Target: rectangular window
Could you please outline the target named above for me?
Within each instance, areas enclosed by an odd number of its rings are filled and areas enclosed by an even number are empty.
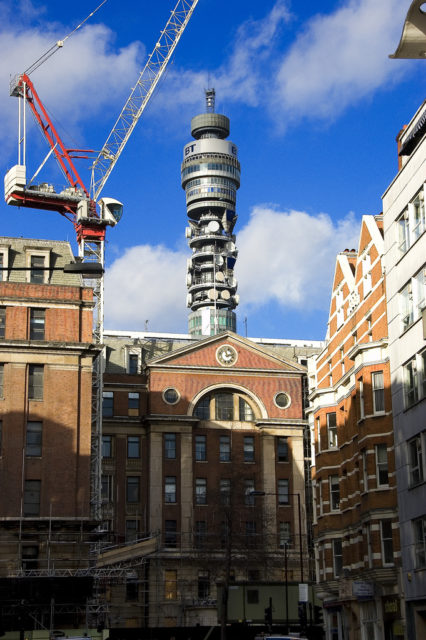
[[[385,412],[384,393],[384,384],[383,371],[372,372],[372,380],[373,402],[373,411],[375,414]]]
[[[165,476],[165,503],[176,503],[177,501],[176,480],[176,476]]]
[[[139,535],[139,521],[136,519],[126,519],[125,526],[125,542],[134,542],[138,539]]]
[[[165,433],[164,436],[164,455],[166,459],[176,459],[176,434],[172,433]]]
[[[45,340],[45,309],[31,308],[30,311],[30,340]]]
[[[134,375],[138,373],[138,355],[136,354],[129,354],[128,363],[128,371],[130,375]]]
[[[239,420],[242,421],[253,421],[254,419],[254,415],[253,410],[250,404],[245,400],[241,397],[239,397]]]
[[[335,511],[339,510],[340,504],[340,494],[339,475],[330,475],[329,478],[330,505],[330,510]]]
[[[111,475],[101,475],[101,497],[103,503],[108,503],[112,502],[112,481],[113,479]]]
[[[210,395],[207,394],[202,397],[197,404],[194,411],[194,415],[201,420],[210,420]]]
[[[363,287],[363,291],[364,297],[370,292],[372,288],[371,265],[371,259],[369,254],[366,254],[362,260]]]
[[[113,456],[113,436],[111,435],[102,435],[102,458],[112,458]]]
[[[133,602],[138,601],[139,597],[139,586],[138,579],[135,575],[135,577],[130,577],[126,578],[126,591],[125,598],[127,602]]]
[[[104,391],[103,393],[102,412],[102,416],[106,418],[107,417],[113,417],[114,413],[114,395],[112,391]]]
[[[177,600],[177,570],[165,570],[165,578],[164,582],[165,594],[165,600]]]
[[[254,487],[254,480],[252,479],[246,479],[244,482],[244,501],[246,506],[254,506],[255,504],[255,496],[253,495]]]
[[[220,462],[229,462],[231,458],[231,443],[230,436],[221,436],[220,439],[220,445],[219,443],[220,449],[219,456]]]
[[[342,543],[340,539],[333,539],[333,543],[332,547],[333,551],[333,567],[334,577],[340,577],[342,573],[343,567]]]
[[[128,416],[139,416],[139,393],[135,392],[129,392],[128,395]]]
[[[388,463],[387,444],[379,444],[375,446],[376,452],[376,471],[377,485],[379,486],[388,485]]]
[[[407,443],[408,449],[409,478],[410,487],[422,482],[424,478],[423,465],[422,440],[421,433]]]
[[[31,266],[30,275],[30,283],[45,283],[45,269],[44,271],[45,263],[45,256],[41,255],[30,255],[30,268]]]
[[[288,462],[288,438],[284,436],[279,436],[276,438],[277,448],[277,461],[280,462]]]
[[[401,216],[397,219],[398,235],[398,244],[400,253],[403,254],[409,249],[410,245],[409,233],[409,229],[408,210],[405,210]]]
[[[3,398],[4,396],[4,364],[2,363],[0,363],[0,398]]]
[[[38,457],[42,455],[42,422],[36,421],[27,421],[26,438],[26,456],[31,457]]]
[[[216,393],[215,398],[216,420],[227,420],[229,421],[234,419],[234,396],[230,393]]]
[[[363,380],[361,377],[359,380],[359,389],[358,393],[359,399],[359,410],[360,414],[359,416],[361,420],[365,417],[364,396]]]
[[[362,475],[363,483],[364,487],[363,488],[365,492],[368,491],[368,478],[367,457],[367,453],[365,449],[363,449],[361,453],[362,457]]]
[[[197,478],[195,481],[195,495],[196,501],[195,499],[197,505],[203,505],[207,504],[207,480],[204,478]]]
[[[201,570],[198,573],[198,599],[204,600],[208,598],[210,594],[210,580],[209,571]]]
[[[231,483],[230,479],[221,479],[220,482],[220,499],[221,505],[225,506],[229,506],[230,502],[231,484]]]
[[[280,522],[279,525],[279,547],[281,548],[285,548],[285,547],[290,545],[291,537],[291,533],[290,522]]]
[[[404,331],[413,323],[414,319],[414,310],[412,288],[411,281],[401,290],[399,296],[401,315],[401,321],[402,325],[401,330]]]
[[[138,436],[128,436],[127,441],[127,458],[131,458],[136,459],[140,458],[140,437]]]
[[[244,439],[244,462],[254,462],[255,460],[254,443],[254,437],[250,436],[245,436]]]
[[[381,520],[380,524],[381,526],[381,539],[382,561],[383,565],[389,565],[394,563],[393,548],[392,523],[392,521],[388,519],[389,520]]]
[[[6,307],[0,307],[0,339],[4,339],[5,337],[6,316]]]
[[[206,543],[207,527],[207,522],[203,520],[204,521],[196,521],[195,526],[195,540],[194,540],[196,548],[204,548]]]
[[[165,532],[164,536],[165,546],[169,548],[177,548],[177,520],[165,520]]]
[[[426,516],[422,516],[422,517],[412,521],[413,523],[415,546],[415,565],[417,569],[426,568]]]
[[[321,452],[321,436],[320,419],[318,416],[316,419],[317,443],[317,447],[318,453]]]
[[[28,391],[28,395],[29,399],[34,399],[39,400],[43,399],[44,373],[44,365],[29,365],[28,374],[29,378]]]
[[[288,504],[289,502],[289,483],[288,479],[279,479],[278,482],[277,486],[278,490],[278,504],[281,505]]]
[[[337,433],[337,429],[336,412],[327,413],[327,424],[328,444],[328,448],[337,448],[338,444]]]
[[[40,516],[40,504],[41,484],[41,480],[25,480],[24,491],[24,495],[23,514],[25,517],[34,516]]]
[[[413,242],[424,232],[425,228],[425,213],[424,196],[422,190],[415,198],[412,203],[413,221]]]
[[[418,383],[417,366],[416,359],[414,358],[404,366],[404,395],[406,409],[415,404],[418,400]]]
[[[195,436],[195,461],[207,461],[207,457],[206,436],[202,435]]]
[[[126,481],[126,501],[129,503],[138,503],[140,500],[140,478],[137,476],[127,476]]]
[[[257,540],[256,535],[256,522],[252,520],[248,520],[250,521],[246,521],[245,525],[246,535],[246,543],[249,548],[254,548],[256,545]]]

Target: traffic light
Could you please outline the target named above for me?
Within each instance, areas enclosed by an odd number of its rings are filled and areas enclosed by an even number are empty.
[[[315,605],[314,606],[314,620],[315,624],[322,625],[323,623],[323,611],[321,606]]]

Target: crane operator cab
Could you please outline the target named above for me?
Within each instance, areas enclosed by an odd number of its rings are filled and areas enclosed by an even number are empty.
[[[123,204],[116,199],[110,198],[105,197],[100,199],[98,203],[101,208],[101,219],[108,223],[111,226],[115,226],[120,220],[122,216],[123,210]]]

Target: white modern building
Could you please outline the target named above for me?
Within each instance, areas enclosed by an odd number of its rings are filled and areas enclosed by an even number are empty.
[[[401,541],[403,584],[407,606],[407,638],[426,638],[426,481],[425,455],[426,449],[426,351],[425,332],[426,254],[425,193],[426,171],[426,102],[424,102],[408,125],[398,134],[399,171],[383,196],[386,283],[387,292],[392,395],[394,422],[396,467]]]

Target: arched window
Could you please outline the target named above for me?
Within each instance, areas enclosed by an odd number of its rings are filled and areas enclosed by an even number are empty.
[[[217,390],[206,394],[198,401],[192,414],[202,420],[241,421],[252,421],[259,416],[259,411],[251,399],[243,393],[232,390],[222,389]]]

